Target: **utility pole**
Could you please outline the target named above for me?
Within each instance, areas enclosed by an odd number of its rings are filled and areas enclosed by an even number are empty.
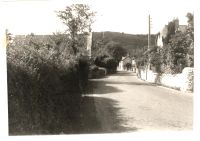
[[[148,25],[149,23],[148,27],[149,31],[148,32],[148,51],[150,49],[151,39],[151,19],[149,14],[148,21]]]
[[[151,18],[149,14],[148,19],[148,47],[147,51],[151,50],[150,49],[151,43]],[[146,68],[146,81],[147,79],[148,70],[150,69],[150,59],[148,54],[148,60]]]

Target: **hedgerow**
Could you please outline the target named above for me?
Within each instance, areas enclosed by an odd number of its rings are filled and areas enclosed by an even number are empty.
[[[80,120],[79,121],[81,96],[87,84],[88,68],[88,60],[86,56],[82,55],[73,56],[70,52],[70,48],[68,46],[68,40],[64,37],[59,39],[58,36],[63,36],[65,35],[43,36],[30,35],[22,38],[15,38],[12,44],[7,47],[7,68],[8,90],[8,101],[9,123],[9,132],[11,135],[16,134],[55,134],[63,132],[66,133],[73,132],[74,128],[78,128]],[[58,38],[61,42],[56,42]]]

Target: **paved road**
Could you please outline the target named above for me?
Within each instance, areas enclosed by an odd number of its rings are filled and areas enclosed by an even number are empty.
[[[91,133],[95,133],[132,132],[137,131],[168,130],[172,131],[183,130],[191,130],[193,125],[193,98],[192,94],[185,94],[178,91],[166,88],[142,81],[137,78],[134,73],[126,72],[118,72],[118,73],[107,77],[102,79],[95,79],[91,80],[91,91],[86,95],[84,97],[82,109],[83,113],[83,120],[84,132]]]

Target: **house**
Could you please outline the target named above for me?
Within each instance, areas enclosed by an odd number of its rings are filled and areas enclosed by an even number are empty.
[[[165,25],[157,35],[156,40],[156,44],[157,46],[162,48],[164,44],[164,40],[167,36],[168,32],[168,25]],[[175,33],[178,32],[182,32],[183,33],[187,31],[187,25],[179,25],[179,20],[178,19],[174,19],[175,27]]]
[[[157,34],[156,43],[157,46],[162,47],[163,46],[163,42],[164,38],[166,38],[168,30],[167,29],[167,25],[165,25],[163,29]]]
[[[128,55],[129,56],[123,57],[122,57],[121,61],[120,61],[118,66],[117,69],[119,71],[134,71],[135,73],[136,67],[136,63],[134,59],[135,58],[133,58]]]

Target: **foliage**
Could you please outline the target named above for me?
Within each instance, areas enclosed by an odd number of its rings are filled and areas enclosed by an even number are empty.
[[[175,34],[176,28],[176,21],[179,19],[174,19],[174,20],[168,23],[167,28],[167,34],[165,38],[164,39],[164,44],[168,44],[171,37],[171,36]]]
[[[73,52],[75,55],[78,51],[78,45],[79,41],[78,38],[79,34],[83,34],[86,32],[91,31],[91,25],[94,21],[93,19],[95,15],[95,13],[91,11],[89,6],[84,4],[74,4],[70,6],[68,6],[64,9],[66,10],[60,11],[58,12],[58,16],[63,22],[67,27],[67,33],[68,33],[71,40],[71,46],[73,50]],[[84,45],[80,46],[83,47],[83,46]]]
[[[100,67],[106,68],[108,72],[108,73],[112,73],[115,72],[117,67],[118,63],[116,60],[116,59],[113,58],[106,55],[101,55],[103,56],[97,56],[95,59],[94,64]]]
[[[158,47],[156,46],[157,47],[153,47],[155,48],[151,50],[149,57],[150,59],[151,69],[153,69],[153,71],[160,73],[161,71],[161,65],[163,62],[162,61],[164,60],[161,59],[161,55],[159,51],[158,52]]]
[[[126,70],[130,70],[132,68],[132,64],[129,62],[127,62],[123,64],[123,67],[128,69]]]
[[[141,68],[143,68],[147,65],[148,57],[147,55],[143,55],[137,58],[136,59],[136,66],[139,68],[143,67]]]
[[[105,68],[107,69],[108,73],[112,73],[116,72],[117,67],[118,63],[115,58],[110,57],[106,57],[103,61],[104,65],[105,63]]]
[[[137,58],[140,57],[147,48],[144,48],[147,46],[148,42],[148,37],[149,36],[140,34],[136,35],[123,33],[115,32],[93,32],[93,44],[92,49],[93,56],[95,56],[98,54],[98,50],[99,48],[103,48],[105,45],[106,44],[110,42],[115,42],[117,43],[127,51],[125,52],[128,52],[130,56]],[[151,44],[152,46],[155,45],[155,35],[151,35]]]
[[[191,13],[187,13],[186,17],[188,18],[188,23],[190,29],[191,27],[191,30],[194,30],[194,15]]]
[[[120,59],[121,61],[122,56],[124,56],[128,53],[127,52],[119,43],[111,41],[112,42],[108,42],[105,47],[106,47],[106,50],[110,55],[111,56],[119,63]]]
[[[116,42],[111,41],[105,44],[98,44],[100,45],[98,49],[96,50],[96,54],[94,58],[94,61],[95,65],[102,67],[106,67],[104,68],[108,69],[108,73],[115,72],[118,64],[122,57],[122,56],[126,55],[126,51],[125,49],[121,47],[121,45]],[[94,57],[94,52],[93,55]]]
[[[184,67],[193,67],[194,63],[193,64],[194,58],[194,34],[193,19],[193,15],[190,13],[187,14],[188,20],[188,24],[186,32],[179,31],[177,26],[178,20],[178,19],[172,20],[174,21],[169,22],[168,26],[168,32],[166,37],[164,40],[164,45],[163,47],[156,50],[157,51],[150,52],[150,61],[151,65],[155,68],[156,72],[175,73],[181,73]]]
[[[99,78],[104,77],[107,73],[107,69],[99,67],[98,67],[95,65],[91,65],[89,69],[89,78]]]
[[[87,82],[88,65],[87,57],[81,56],[72,56],[68,49],[68,42],[63,35],[48,36],[27,35],[29,36],[23,37],[15,38],[13,43],[7,48],[7,62],[8,92],[8,101],[9,123],[9,134],[57,134],[62,132],[71,134],[76,126],[71,126],[76,123],[80,125],[79,122],[81,95]]]

